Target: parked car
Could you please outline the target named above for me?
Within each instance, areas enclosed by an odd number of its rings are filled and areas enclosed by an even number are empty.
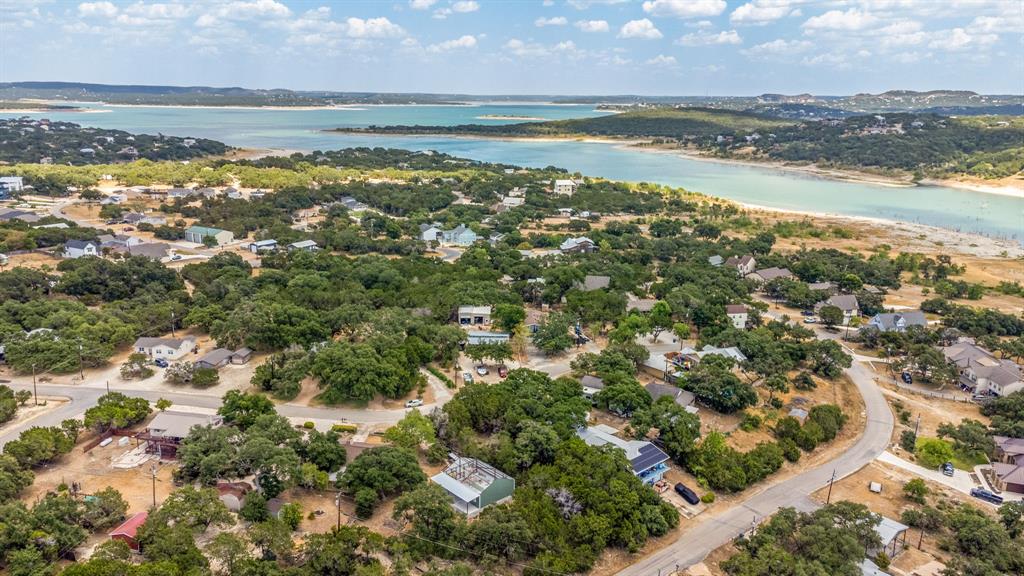
[[[975,488],[970,491],[970,495],[996,505],[1002,505],[1004,498],[984,489]]]
[[[901,374],[901,378],[903,382],[907,384],[911,384],[912,382],[912,377],[910,373],[908,372],[902,372]]]
[[[469,372],[463,372],[462,376],[463,378],[464,383],[468,384],[472,384],[474,381],[472,374]]]
[[[171,259],[173,261],[181,260],[183,256],[176,254],[172,256]]]
[[[814,317],[807,317],[802,321],[806,324],[813,324],[817,322],[816,318]]]
[[[481,365],[481,366],[476,367],[476,373],[481,376],[483,376],[489,374],[489,372],[486,366]]]
[[[410,408],[419,407],[423,405],[423,399],[411,399],[406,402],[405,405],[406,408]]]
[[[947,462],[942,465],[941,470],[944,475],[950,477],[954,476],[954,467],[951,462]]]
[[[696,493],[681,483],[675,483],[674,489],[685,501],[692,505],[699,504],[700,500]]]
[[[505,366],[500,366],[498,370],[498,373],[501,378],[506,378],[508,375],[508,368]]]
[[[802,310],[801,313],[803,316],[808,317],[814,316],[814,311],[812,310]]]
[[[167,360],[162,358],[157,358],[159,359],[154,360],[154,364],[159,367],[161,368],[165,368],[169,366],[169,364]]]

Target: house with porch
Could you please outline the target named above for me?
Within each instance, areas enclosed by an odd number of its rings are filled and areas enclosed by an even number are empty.
[[[1024,380],[1021,366],[1011,360],[997,357],[992,353],[968,340],[964,340],[942,349],[945,358],[957,367],[960,374],[959,384],[962,390],[981,396],[1004,396],[1024,389]]]
[[[994,460],[992,465],[993,477],[993,487],[1001,491],[1017,493],[1024,493],[1024,439],[1002,436],[993,436],[995,447]]]
[[[883,313],[877,314],[870,319],[867,325],[877,328],[880,332],[905,332],[909,327],[914,326],[922,328],[926,328],[928,323],[924,313],[919,310],[888,313]]]
[[[669,458],[667,454],[651,442],[639,440],[625,440],[616,436],[617,430],[604,424],[577,429],[577,435],[588,445],[598,447],[610,444],[622,450],[625,454],[635,475],[645,484],[652,485],[662,479],[668,469],[667,462]]]
[[[756,259],[750,254],[739,257],[733,256],[725,260],[725,266],[733,269],[741,276],[745,276],[755,271],[756,263]]]
[[[144,431],[134,435],[137,443],[145,442],[147,453],[157,454],[162,458],[173,458],[181,442],[186,438],[193,427],[200,426],[220,427],[223,423],[223,418],[215,414],[201,414],[166,410],[158,413]]]

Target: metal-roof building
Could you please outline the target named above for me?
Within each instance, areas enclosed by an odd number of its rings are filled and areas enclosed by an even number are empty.
[[[453,462],[443,471],[434,476],[430,479],[447,491],[452,498],[453,507],[467,516],[474,516],[487,506],[503,502],[511,498],[515,488],[515,480],[497,469],[479,460],[459,456],[455,456]]]

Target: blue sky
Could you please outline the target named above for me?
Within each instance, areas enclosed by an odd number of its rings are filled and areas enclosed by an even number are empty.
[[[0,0],[0,79],[229,86],[328,90],[497,94],[585,94],[752,95],[766,92],[836,94],[904,89],[962,89],[988,93],[1024,93],[1024,0],[539,0],[533,1],[443,0],[346,1],[230,0],[126,1]]]

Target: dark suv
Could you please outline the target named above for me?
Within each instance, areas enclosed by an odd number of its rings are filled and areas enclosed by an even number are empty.
[[[675,483],[674,489],[685,501],[692,505],[698,504],[700,500],[696,493],[681,483]]]

